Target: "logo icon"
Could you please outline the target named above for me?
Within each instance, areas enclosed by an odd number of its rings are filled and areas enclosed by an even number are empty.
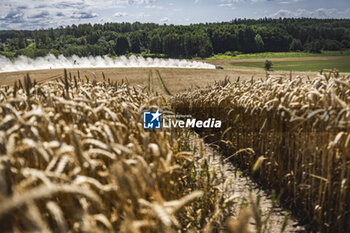
[[[143,128],[146,129],[160,129],[161,127],[161,114],[158,109],[156,112],[146,111],[143,114]]]

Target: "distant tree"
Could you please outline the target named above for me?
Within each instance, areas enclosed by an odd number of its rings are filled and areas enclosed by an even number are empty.
[[[18,48],[21,49],[25,48],[26,47],[25,42],[24,36],[22,32],[20,32],[18,36]]]
[[[40,41],[45,48],[49,43],[49,39],[47,33],[45,31],[41,30],[39,35],[40,39]]]
[[[129,37],[130,41],[130,51],[134,53],[139,53],[141,52],[141,48],[142,40],[145,39],[142,34],[138,32],[133,32],[135,33],[131,33]]]
[[[156,35],[152,35],[154,36],[151,36],[150,41],[150,49],[151,53],[162,53],[162,41],[160,37],[161,36]]]
[[[294,51],[321,52],[321,50],[341,50],[345,48],[350,48],[350,19],[309,19],[302,19],[236,19],[229,22],[197,24],[191,25],[160,25],[152,23],[123,23],[85,24],[31,31],[27,30],[18,31],[14,30],[0,30],[0,38],[7,56],[11,54],[34,56],[54,51],[58,54],[77,52],[81,54],[101,55],[112,54],[124,54],[128,52],[140,53],[145,52],[164,54],[168,57],[187,58],[198,57],[205,57],[220,53],[224,54],[231,51],[236,51],[245,53],[260,52],[279,52]],[[35,50],[41,50],[34,53],[27,47],[28,40],[35,41]],[[22,49],[27,48],[26,51],[17,51]]]
[[[265,60],[264,67],[264,68],[266,71],[270,71],[271,70],[273,65],[272,61],[268,60]]]
[[[163,50],[166,55],[170,57],[179,57],[179,56],[183,50],[183,46],[182,48],[183,43],[181,43],[181,38],[178,34],[174,33],[169,33],[171,34],[167,34],[163,39]]]
[[[88,38],[88,43],[91,44],[96,44],[99,38],[97,32],[93,31],[94,32],[91,32]]]
[[[55,32],[53,28],[50,28],[49,35],[49,36],[51,40],[55,40],[56,39]]]
[[[34,39],[35,39],[35,44],[36,48],[40,48],[40,41],[39,36],[36,32]]]
[[[335,40],[325,40],[323,41],[322,42],[322,46],[323,44],[322,48],[323,50],[336,51],[342,50],[344,48],[343,44]]]
[[[350,48],[350,41],[345,39],[343,40],[341,41],[343,42],[341,42],[344,48]]]
[[[130,47],[128,38],[126,36],[122,35],[117,38],[116,43],[114,50],[116,54],[120,56],[120,55],[124,55],[129,51],[129,47]]]
[[[198,52],[196,55],[203,58],[206,57],[208,57],[212,55],[213,51],[212,42],[211,44],[210,38],[205,34],[203,33],[199,35]]]
[[[257,34],[255,37],[255,41],[256,49],[257,52],[261,52],[264,51],[264,42],[261,36],[259,35],[261,34]]]
[[[293,39],[290,45],[290,51],[302,51],[303,49],[303,47],[301,41],[298,39]]]
[[[305,45],[306,49],[307,52],[314,53],[321,53],[322,47],[321,43],[318,41],[312,41],[314,42],[310,42]]]

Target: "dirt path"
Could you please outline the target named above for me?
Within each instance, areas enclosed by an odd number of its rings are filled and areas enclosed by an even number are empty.
[[[281,228],[285,219],[285,215],[288,214],[286,225],[284,232],[291,233],[302,233],[306,232],[305,227],[301,226],[296,218],[292,216],[290,212],[280,207],[278,203],[274,205],[270,196],[264,191],[253,181],[248,177],[241,175],[240,171],[235,168],[232,163],[223,161],[223,156],[221,153],[204,143],[205,155],[207,156],[209,163],[209,169],[213,175],[215,170],[217,181],[222,181],[221,183],[215,184],[218,188],[223,186],[223,180],[229,179],[231,184],[227,186],[225,197],[227,199],[234,196],[237,204],[235,209],[232,210],[232,217],[236,218],[240,209],[242,204],[242,200],[249,202],[251,192],[254,202],[259,195],[260,199],[260,207],[262,211],[262,221],[269,215],[267,227],[267,232],[281,232]],[[197,134],[193,133],[191,139],[192,147],[199,144],[201,140]],[[250,232],[256,232],[256,226],[255,221],[251,217],[249,224]],[[194,158],[198,161],[202,159],[198,152]]]

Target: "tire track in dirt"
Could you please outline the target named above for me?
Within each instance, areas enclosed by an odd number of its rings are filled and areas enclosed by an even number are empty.
[[[220,152],[204,143],[203,151],[205,156],[208,160],[210,173],[215,174],[217,183],[214,184],[218,187],[224,187],[227,179],[229,180],[229,185],[226,186],[225,195],[225,199],[234,198],[236,204],[232,210],[232,216],[234,219],[238,217],[239,211],[244,203],[248,203],[252,204],[251,201],[256,201],[259,197],[259,203],[258,207],[261,211],[261,218],[262,222],[267,221],[267,225],[262,226],[267,228],[265,232],[281,232],[282,225],[286,225],[283,232],[288,233],[303,233],[307,232],[304,226],[302,226],[299,222],[290,212],[279,205],[277,201],[273,201],[272,197],[268,194],[257,184],[248,177],[244,176],[231,162],[225,162],[224,157]],[[204,142],[202,140],[196,133],[191,133],[190,140],[191,148]],[[251,232],[256,232],[256,221],[251,216],[248,227]],[[198,151],[193,158],[199,162],[202,158]]]

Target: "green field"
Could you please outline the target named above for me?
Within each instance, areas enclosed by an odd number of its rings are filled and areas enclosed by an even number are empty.
[[[348,57],[347,59],[327,60],[322,60],[300,61],[283,61],[273,62],[272,70],[281,71],[297,71],[308,72],[306,71],[314,72],[318,72],[324,69],[331,69],[335,68],[342,72],[350,72],[350,60]],[[264,68],[264,62],[232,62],[231,65],[236,66],[254,68]]]
[[[274,58],[287,58],[308,57],[319,57],[340,56],[350,56],[350,50],[347,50],[343,51],[323,51],[322,53],[318,53],[296,52],[271,52],[263,53],[245,54],[241,54],[234,56],[230,55],[230,53],[222,54],[218,54],[208,58],[205,60],[217,60],[238,59],[253,59]]]

